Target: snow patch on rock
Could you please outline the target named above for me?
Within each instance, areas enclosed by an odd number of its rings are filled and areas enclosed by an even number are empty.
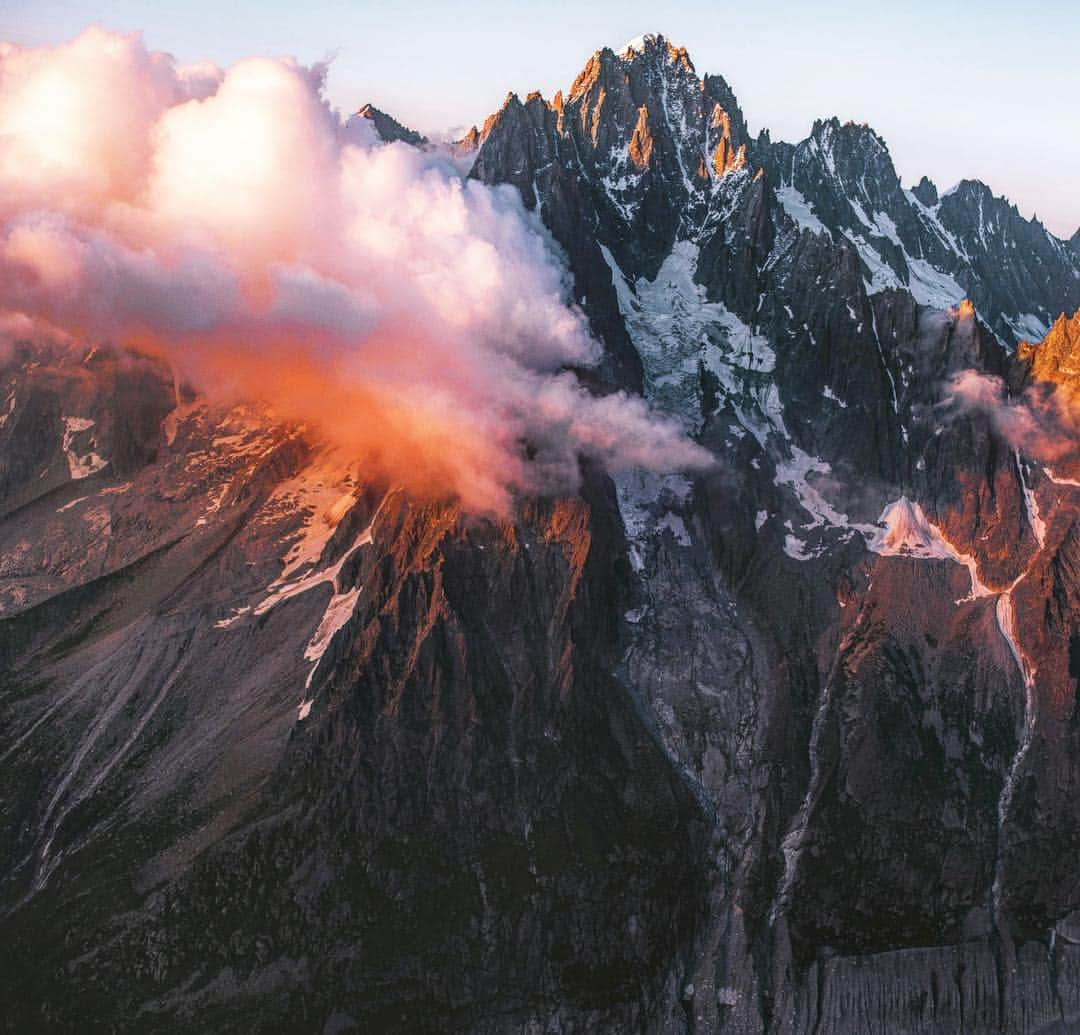
[[[64,433],[62,445],[68,464],[70,476],[74,480],[83,479],[99,471],[107,465],[108,461],[95,452],[96,443],[92,438],[89,443],[90,450],[80,455],[75,449],[75,438],[95,426],[94,419],[71,416],[63,416]]]
[[[813,206],[797,188],[789,185],[781,187],[776,190],[776,195],[784,210],[791,219],[798,225],[800,229],[832,239],[832,233],[818,217],[814,211]]]
[[[868,548],[879,555],[909,557],[919,559],[950,560],[967,568],[971,581],[970,595],[957,601],[958,604],[995,594],[979,578],[977,563],[973,555],[960,553],[929,520],[919,504],[902,495],[898,500],[885,507],[879,520],[880,529],[868,543]]]

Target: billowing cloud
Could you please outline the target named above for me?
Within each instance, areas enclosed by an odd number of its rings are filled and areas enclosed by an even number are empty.
[[[542,225],[524,210],[515,191],[465,181],[447,157],[373,140],[365,121],[344,125],[323,98],[324,67],[308,69],[288,60],[248,59],[223,72],[211,65],[179,67],[169,56],[147,51],[139,38],[90,29],[71,43],[47,50],[0,45],[0,327],[39,324],[86,342],[106,340],[167,354],[184,375],[205,387],[263,400],[286,418],[300,420],[414,492],[458,495],[470,509],[506,512],[514,493],[572,489],[580,453],[617,468],[636,464],[662,469],[704,466],[708,455],[627,395],[593,397],[566,368],[594,365],[600,353],[580,314],[565,304],[564,270]]]
[[[973,370],[966,370],[953,377],[950,386],[949,401],[963,410],[973,410],[987,414],[1000,434],[1012,445],[1034,459],[1045,462],[1074,462],[1080,460],[1080,393],[1072,383],[1036,382],[1018,397],[1009,397],[1004,383],[1000,378],[979,373]]]

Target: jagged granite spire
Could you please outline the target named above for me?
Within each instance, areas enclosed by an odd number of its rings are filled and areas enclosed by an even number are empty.
[[[474,155],[479,149],[482,139],[481,133],[477,126],[473,125],[463,137],[453,142],[451,146],[455,155],[460,156]]]
[[[931,208],[939,203],[939,194],[936,185],[928,177],[924,175],[916,186],[912,190],[912,194],[921,204],[927,208]]]
[[[753,141],[733,90],[721,76],[698,75],[687,51],[656,32],[633,39],[620,50],[596,50],[566,93],[548,102],[532,94],[523,105],[513,96],[486,124],[474,175],[487,181],[515,183],[529,207],[543,206],[547,181],[575,178],[583,217],[628,276],[653,276],[678,239],[710,240],[731,217],[736,173],[764,174],[753,232],[760,248],[772,234],[789,228],[819,234],[856,252],[869,293],[906,289],[918,304],[946,311],[968,297],[1002,342],[1011,347],[1021,339],[1042,337],[1059,308],[1080,305],[1080,230],[1072,242],[1062,242],[979,181],[965,180],[943,196],[927,177],[910,191],[902,185],[885,141],[868,125],[831,118],[816,121],[808,138],[796,144],[772,141],[766,131]],[[524,120],[514,106],[533,112]],[[758,297],[747,290],[747,304]]]
[[[1030,361],[1032,376],[1037,380],[1061,383],[1068,380],[1080,389],[1080,308],[1071,316],[1061,313],[1044,339],[1037,343],[1022,343],[1019,353],[1020,358]]]
[[[616,52],[605,47],[594,53],[565,96],[560,93],[549,103],[532,94],[523,107],[513,95],[487,123],[474,174],[483,180],[516,183],[529,207],[536,205],[547,179],[573,177],[579,182],[588,223],[609,228],[598,235],[626,269],[652,276],[678,236],[687,236],[706,219],[712,199],[727,177],[746,167],[750,145],[745,120],[730,86],[718,77],[699,78],[686,50],[671,44],[662,34],[650,34]],[[534,155],[536,163],[522,165],[519,159]],[[524,132],[533,138],[528,143],[520,138]]]
[[[371,122],[380,138],[387,143],[398,141],[419,147],[428,143],[428,138],[419,133],[408,128],[386,113],[369,103],[362,106],[356,113],[356,117],[365,118]]]

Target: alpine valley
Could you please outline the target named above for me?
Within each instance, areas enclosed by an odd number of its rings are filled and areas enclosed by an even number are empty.
[[[796,145],[751,135],[732,89],[720,76],[699,76],[686,51],[655,35],[595,53],[566,94],[515,96],[453,149],[475,181],[513,186],[563,250],[572,297],[605,350],[590,389],[640,393],[716,458],[701,475],[615,474],[586,464],[578,495],[521,501],[513,521],[477,520],[453,501],[420,502],[253,407],[218,408],[175,378],[162,360],[89,342],[77,351],[25,340],[0,370],[0,1017],[7,1032],[637,1033],[1062,1033],[1080,1030],[1080,445],[1066,420],[1051,452],[1015,433],[1019,408],[1054,415],[1080,394],[1080,235],[1064,242],[974,179],[943,193],[928,180],[902,187],[885,143],[869,126],[822,120]],[[391,147],[433,146],[369,104],[359,114]],[[958,377],[999,388],[993,405],[970,405]]]

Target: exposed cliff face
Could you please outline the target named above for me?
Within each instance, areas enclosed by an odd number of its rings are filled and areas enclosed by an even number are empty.
[[[676,240],[704,217],[711,199],[726,177],[744,167],[749,143],[745,122],[731,90],[720,76],[699,79],[685,50],[673,46],[661,36],[647,36],[618,55],[606,48],[594,54],[565,97],[558,93],[550,103],[535,93],[527,99],[529,133],[522,133],[521,104],[513,94],[488,122],[473,174],[484,180],[516,183],[530,207],[545,200],[547,180],[542,174],[534,184],[531,172],[544,173],[546,164],[559,158],[556,176],[580,183],[587,222],[628,273],[652,277]]]
[[[391,116],[383,112],[369,103],[358,110],[355,117],[368,120],[374,128],[380,139],[387,143],[398,141],[414,146],[419,147],[428,143],[427,138],[413,130],[406,127]]]
[[[1058,318],[1045,338],[1034,346],[1028,343],[1020,350],[1021,358],[1029,358],[1031,363],[1031,374],[1034,380],[1074,385],[1080,375],[1080,309],[1070,317],[1063,313]]]
[[[1080,474],[1024,454],[989,412],[958,408],[950,386],[963,370],[996,377],[1014,393],[1073,390],[1078,318],[1059,320],[1041,344],[1007,351],[1018,315],[1075,308],[1068,248],[972,183],[940,199],[928,180],[905,192],[880,139],[869,128],[823,121],[797,146],[750,140],[732,91],[661,37],[645,37],[622,52],[598,51],[565,98],[511,97],[478,136],[474,176],[515,186],[563,246],[580,306],[607,350],[595,386],[638,388],[715,454],[717,466],[701,478],[587,471],[580,498],[526,502],[510,524],[466,520],[450,502],[422,506],[255,410],[214,411],[153,362],[100,350],[87,357],[27,347],[0,374],[0,764],[0,929],[0,1016],[7,1029],[181,1031],[728,1032],[1066,1031],[1080,1023],[1080,896],[1072,872],[1080,820],[1076,698],[1080,667]]]

